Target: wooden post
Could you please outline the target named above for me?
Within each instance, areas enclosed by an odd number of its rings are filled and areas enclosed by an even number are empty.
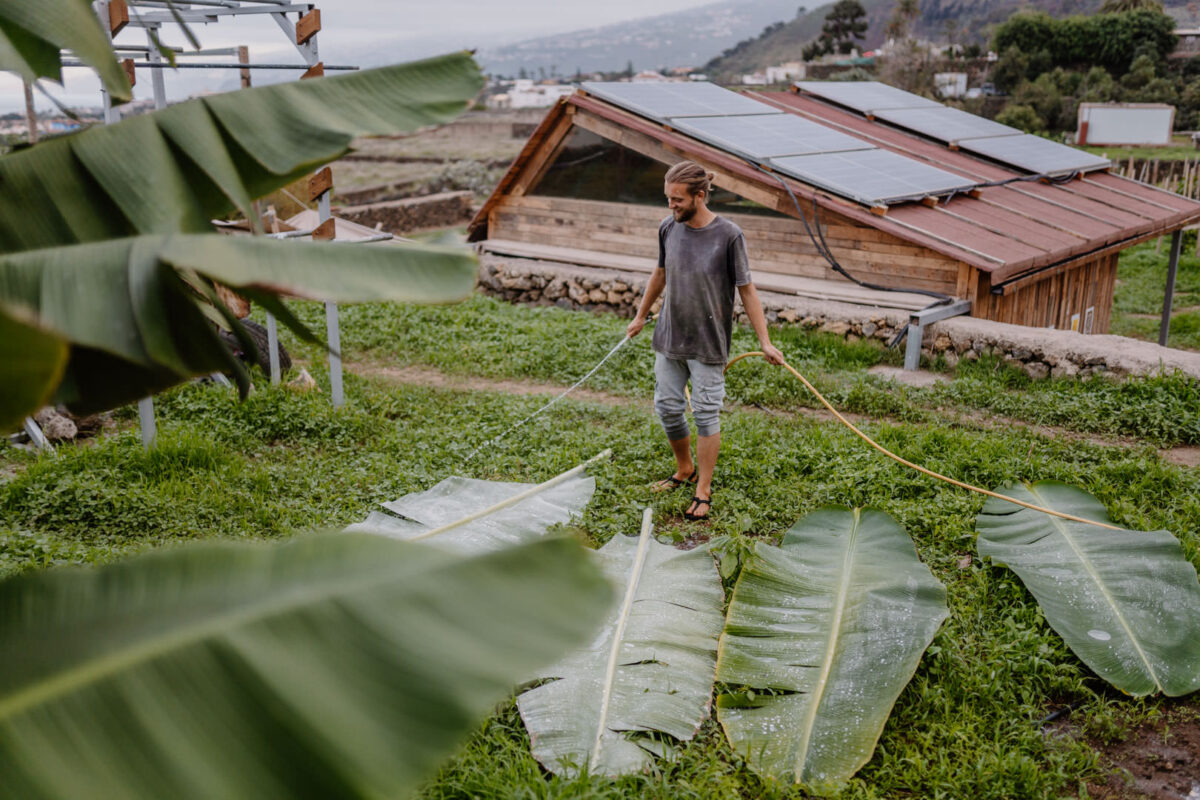
[[[26,82],[24,87],[26,118],[28,129],[29,143],[32,145],[38,143],[38,128],[37,117],[34,103],[32,87],[30,83]]]
[[[241,88],[251,88],[251,71],[247,68],[243,67],[240,71]],[[249,54],[247,46],[238,46],[238,64],[249,64]]]

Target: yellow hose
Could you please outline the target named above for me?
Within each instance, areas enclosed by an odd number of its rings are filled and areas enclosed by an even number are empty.
[[[907,460],[891,452],[868,437],[834,408],[806,378],[789,364],[785,362],[781,365],[786,368],[842,423],[868,444],[886,456],[903,465],[934,478],[964,489],[1009,502],[1033,510],[1065,519],[1114,530],[1124,530],[1119,527],[1035,505],[944,476]],[[737,356],[727,364],[725,371],[743,359],[754,356],[765,357],[762,351],[753,351]]]

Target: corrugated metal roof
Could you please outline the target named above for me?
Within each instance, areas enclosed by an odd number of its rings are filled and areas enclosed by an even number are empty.
[[[965,244],[999,261],[990,267],[976,265],[992,274],[993,284],[1027,271],[1073,259],[1108,246],[1175,229],[1200,219],[1200,203],[1111,173],[1097,172],[1060,184],[1021,181],[1001,186],[983,187],[973,196],[958,196],[933,208],[915,205],[891,206],[886,217],[910,226],[910,230]],[[761,99],[783,109],[870,140],[882,147],[934,164],[982,183],[1018,178],[1023,174],[816,100],[789,92],[755,94]]]

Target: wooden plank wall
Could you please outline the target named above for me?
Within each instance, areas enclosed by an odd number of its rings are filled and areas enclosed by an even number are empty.
[[[1005,295],[991,295],[986,274],[980,274],[972,315],[1001,322],[1037,327],[1053,327],[1060,330],[1071,330],[1073,314],[1079,314],[1078,331],[1085,332],[1087,309],[1093,308],[1092,334],[1103,334],[1109,331],[1118,260],[1117,253],[1108,253],[1069,269],[1053,274],[1043,280],[1023,286]]]
[[[504,197],[489,216],[488,237],[656,259],[658,227],[669,211],[664,207],[530,195]],[[824,237],[842,267],[861,280],[901,288],[922,288],[960,296],[965,286],[959,286],[960,263],[871,228],[859,227],[844,217],[828,214],[822,217]],[[817,252],[799,219],[746,214],[727,214],[745,233],[752,270],[822,279],[842,280]]]

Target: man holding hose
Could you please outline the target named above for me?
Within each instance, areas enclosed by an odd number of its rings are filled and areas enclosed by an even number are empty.
[[[771,344],[762,306],[751,279],[744,236],[739,226],[707,209],[713,175],[694,162],[686,161],[674,165],[666,174],[664,191],[672,214],[660,224],[658,263],[627,333],[631,338],[641,332],[652,305],[665,292],[663,306],[651,341],[655,354],[655,405],[676,460],[676,473],[652,485],[655,492],[695,483],[694,496],[684,516],[691,521],[707,518],[711,506],[712,478],[720,447],[719,413],[724,399],[724,368],[728,359],[733,320],[735,286],[766,358],[771,364],[783,364],[783,354]],[[695,460],[692,456],[684,389],[690,378],[692,389],[692,407],[698,435]]]

